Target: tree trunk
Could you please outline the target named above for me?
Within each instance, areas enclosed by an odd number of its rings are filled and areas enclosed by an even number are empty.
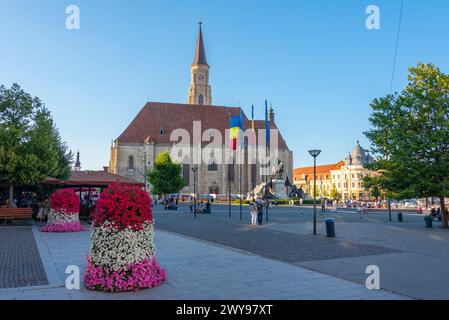
[[[446,212],[445,203],[445,197],[443,196],[444,197],[440,197],[440,205],[442,217],[441,228],[448,228],[448,213]]]
[[[14,200],[13,196],[14,186],[11,184],[10,183],[9,190],[9,197],[8,206],[9,208],[13,208],[13,200]]]

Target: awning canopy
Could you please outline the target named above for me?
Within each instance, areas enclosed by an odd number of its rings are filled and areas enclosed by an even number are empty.
[[[67,187],[97,187],[102,188],[114,183],[118,183],[142,187],[144,187],[144,183],[133,180],[129,178],[114,174],[104,171],[72,171],[70,178],[65,181],[60,180],[52,178],[48,178],[43,184],[52,185],[59,185]]]

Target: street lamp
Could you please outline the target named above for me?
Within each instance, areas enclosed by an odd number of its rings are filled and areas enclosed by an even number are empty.
[[[314,179],[313,192],[314,196],[313,209],[313,234],[316,235],[316,158],[321,152],[321,150],[310,150],[309,153],[314,159]]]
[[[194,204],[194,216],[196,219],[196,172],[198,171],[198,167],[197,165],[193,165],[191,169],[192,169],[194,176],[194,200],[193,198]]]

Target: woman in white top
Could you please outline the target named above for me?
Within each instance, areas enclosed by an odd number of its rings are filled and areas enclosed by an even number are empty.
[[[249,209],[251,216],[251,225],[256,225],[257,223],[257,208],[254,200],[251,200],[249,205]]]

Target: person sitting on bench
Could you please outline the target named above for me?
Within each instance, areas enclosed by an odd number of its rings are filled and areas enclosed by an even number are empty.
[[[204,204],[202,200],[196,209],[196,212],[199,213],[203,213]]]
[[[204,206],[203,206],[202,211],[203,215],[205,213],[211,213],[211,204],[209,200],[208,200]]]

